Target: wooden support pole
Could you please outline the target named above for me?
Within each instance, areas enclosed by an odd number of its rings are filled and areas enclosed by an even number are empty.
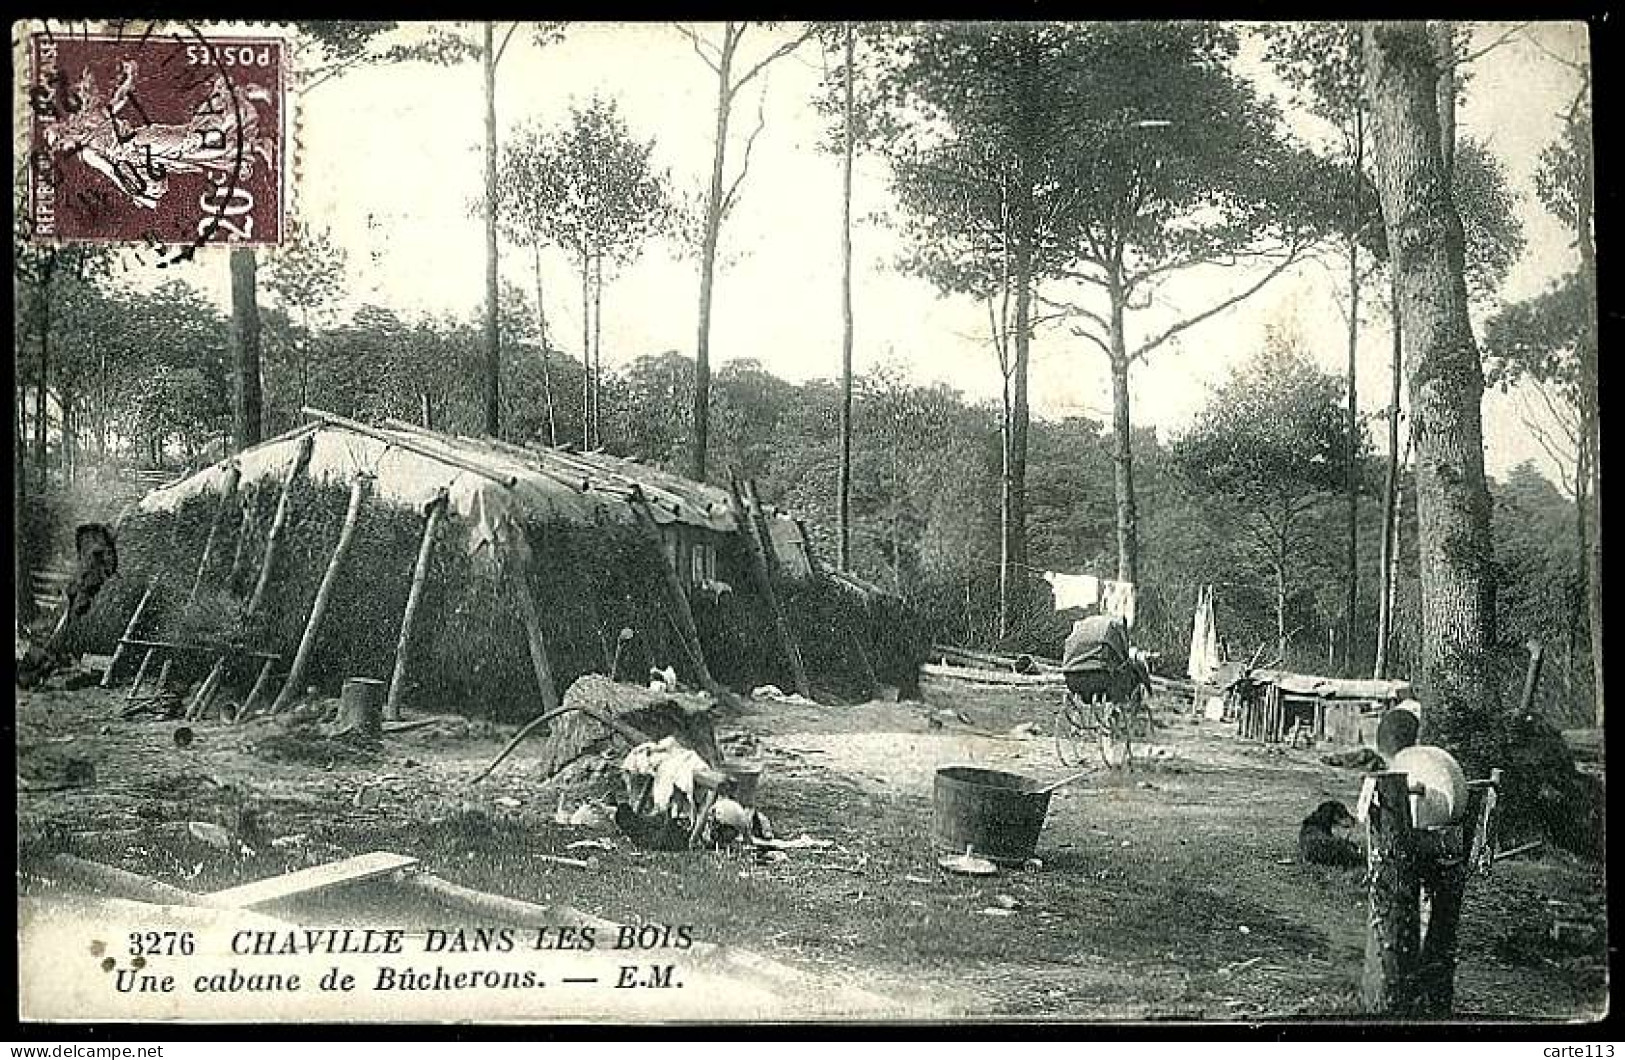
[[[313,602],[299,646],[282,689],[269,710],[274,715],[292,703],[302,683],[336,584],[351,546],[366,492],[369,475],[357,474],[352,483],[348,505],[340,534]]]
[[[231,568],[226,583],[229,591],[240,596],[243,590],[242,582],[246,572],[248,548],[253,526],[254,506],[248,498],[244,497],[240,506],[241,513]]]
[[[811,692],[801,653],[777,596],[773,575],[774,561],[771,544],[753,485],[746,483],[742,494],[738,481],[732,481],[733,502],[740,535],[744,539],[779,642],[797,693],[811,699]]]
[[[635,517],[662,570],[672,610],[673,624],[696,670],[702,686],[714,693],[717,683],[709,670],[686,593],[677,570],[667,555],[656,523],[640,493],[631,505]]]
[[[529,584],[528,571],[521,557],[510,552],[505,562],[525,629],[528,648],[545,713],[559,708],[559,698],[552,672],[537,606]]]
[[[123,657],[127,647],[127,641],[133,637],[155,591],[157,578],[155,574],[149,579],[145,590],[127,624],[123,635],[100,681],[100,687],[106,689],[112,687],[115,679],[115,672]]]
[[[448,504],[448,494],[443,488],[427,506],[425,523],[400,628],[395,661],[384,711],[385,720],[397,720],[401,717],[402,703],[405,693],[411,643],[431,560],[437,530]]]
[[[127,702],[132,701],[136,698],[148,672],[152,660],[154,656],[154,649],[149,648],[144,654],[126,696]]]
[[[263,664],[255,681],[248,695],[244,700],[237,714],[236,721],[246,720],[258,707],[269,685],[273,671],[274,659],[266,659]]]
[[[241,467],[234,463],[228,467],[226,482],[214,515],[197,568],[193,583],[187,597],[187,604],[194,602],[205,580],[225,518],[233,505],[241,475]]]
[[[314,451],[315,434],[308,434],[301,438],[294,463],[281,489],[276,510],[267,538],[266,548],[255,587],[245,611],[246,618],[251,621],[258,616],[273,576],[283,541],[283,536],[291,514],[292,495],[297,483],[307,472]]]
[[[214,667],[197,689],[194,696],[185,713],[187,720],[196,720],[203,717],[224,676],[225,671],[224,667]]]
[[[1367,1013],[1392,1016],[1409,1014],[1419,943],[1419,888],[1412,864],[1412,822],[1406,774],[1385,770],[1367,775],[1365,782],[1372,790],[1361,800],[1367,803],[1369,906],[1367,943],[1360,991],[1362,1006]]]

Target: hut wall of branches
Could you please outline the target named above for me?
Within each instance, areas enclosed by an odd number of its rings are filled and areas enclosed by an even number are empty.
[[[324,578],[331,581],[324,616],[300,682],[332,695],[347,676],[391,680],[430,505],[448,497],[424,569],[402,693],[409,710],[473,713],[508,721],[535,716],[543,703],[519,593],[529,593],[557,695],[586,672],[640,681],[651,667],[670,667],[697,684],[699,671],[671,594],[671,574],[682,586],[711,676],[730,686],[795,685],[727,493],[602,455],[533,451],[403,427],[373,428],[321,420],[144,499],[120,527],[121,572],[74,631],[70,650],[112,653],[144,594],[148,598],[133,639],[192,646],[169,654],[172,687],[194,686],[223,657],[222,697],[241,703],[261,665],[247,650],[276,654],[272,682],[281,682],[300,646]],[[909,673],[907,625],[887,605],[815,573],[812,578],[775,577],[781,609],[823,696],[858,698]],[[366,479],[342,567],[328,577],[358,474]],[[287,509],[268,575],[263,571],[279,508]],[[312,433],[315,451],[301,470],[297,447]],[[262,576],[268,582],[257,611],[247,607]]]

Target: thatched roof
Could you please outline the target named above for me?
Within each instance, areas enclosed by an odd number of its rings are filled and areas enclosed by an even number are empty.
[[[317,421],[267,441],[146,495],[135,508],[136,515],[173,511],[197,495],[224,492],[232,465],[240,469],[240,488],[264,481],[281,484],[291,469],[307,436],[313,446],[307,474],[312,481],[347,485],[359,472],[371,475],[370,494],[385,502],[421,510],[445,490],[450,512],[471,525],[470,551],[487,543],[508,541],[515,513],[580,524],[629,523],[635,519],[634,504],[641,495],[658,525],[680,524],[717,533],[732,532],[736,526],[730,495],[724,490],[606,454],[529,447],[438,432],[392,420],[373,427],[311,410]]]

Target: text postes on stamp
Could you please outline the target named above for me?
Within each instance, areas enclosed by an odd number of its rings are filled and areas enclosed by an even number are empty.
[[[245,35],[212,36],[187,27],[160,33],[76,36],[38,32],[30,38],[30,227],[35,238],[43,241],[133,243],[188,251],[207,243],[274,245],[281,242],[286,225],[286,57],[282,38]]]

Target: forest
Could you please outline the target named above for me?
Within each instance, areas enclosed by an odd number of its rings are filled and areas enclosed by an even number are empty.
[[[160,283],[131,283],[128,250],[35,244],[15,233],[16,473],[21,569],[44,562],[89,496],[134,468],[193,469],[297,424],[306,405],[364,420],[398,417],[464,433],[605,450],[712,480],[737,472],[806,521],[825,558],[907,598],[949,642],[1052,653],[1059,639],[1042,572],[1084,571],[1136,581],[1144,605],[1137,639],[1180,673],[1198,587],[1215,585],[1219,625],[1231,658],[1265,652],[1302,671],[1352,675],[1421,673],[1416,481],[1398,351],[1388,408],[1360,408],[1352,398],[1355,345],[1395,317],[1357,29],[1330,23],[1249,29],[1176,23],[1006,27],[870,24],[792,28],[734,24],[681,31],[718,79],[717,135],[709,189],[687,196],[608,95],[576,101],[558,126],[529,125],[500,145],[488,124],[483,217],[489,242],[487,303],[461,315],[416,313],[359,299],[344,288],[347,250],[312,227],[287,248],[231,252],[232,305],[218,306],[181,271]],[[895,269],[988,308],[986,343],[1005,378],[1002,401],[917,381],[897,354],[854,373],[848,246],[843,348],[802,383],[777,377],[746,349],[712,367],[708,333],[720,234],[747,176],[762,117],[730,113],[737,94],[774,63],[798,51],[824,53],[827,75],[813,104],[830,134],[820,150],[880,156],[890,172],[896,208],[883,220],[904,248]],[[1580,91],[1540,158],[1538,204],[1574,232],[1581,263],[1538,297],[1508,304],[1497,291],[1524,243],[1503,163],[1470,135],[1453,144],[1451,179],[1465,234],[1466,280],[1487,383],[1534,393],[1562,430],[1530,423],[1563,480],[1526,463],[1492,482],[1493,659],[1504,688],[1516,686],[1532,639],[1546,645],[1551,709],[1574,722],[1593,716],[1597,472],[1588,74],[1578,69]],[[491,108],[506,47],[550,48],[570,26],[441,28],[403,45],[393,23],[310,23],[300,33],[313,92],[369,65],[481,62]],[[603,364],[601,332],[606,290],[654,244],[701,267],[699,333],[694,350],[646,350]],[[1309,260],[1320,263],[1348,318],[1348,372],[1286,312],[1252,348],[1232,348],[1223,311]],[[1134,425],[1131,400],[1147,354],[1187,328],[1234,366],[1192,423],[1175,431]],[[1028,411],[1031,347],[1061,341],[1106,355],[1113,375],[1112,417],[1039,418]],[[1240,261],[1255,279],[1153,331],[1131,323],[1170,274]],[[1290,114],[1236,68],[1242,37],[1257,32]],[[1456,26],[1460,94],[1497,42]],[[579,291],[541,285],[543,248],[573,263]],[[533,289],[497,278],[498,255],[537,261]],[[567,301],[581,335],[562,335],[557,304]],[[1318,122],[1313,145],[1293,130]]]

